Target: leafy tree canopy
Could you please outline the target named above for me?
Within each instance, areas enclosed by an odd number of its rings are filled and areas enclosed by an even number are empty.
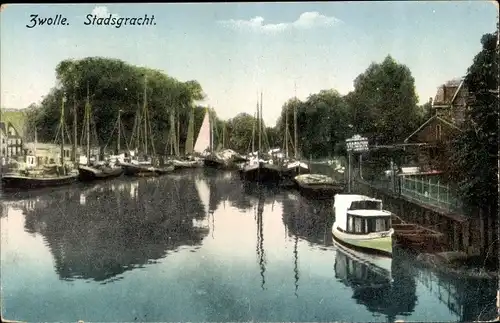
[[[469,106],[465,114],[465,122],[462,127],[463,131],[453,143],[452,148],[450,166],[450,176],[457,185],[460,196],[466,204],[485,208],[495,208],[497,204],[498,194],[497,180],[498,140],[498,115],[499,111],[498,92],[498,84],[499,80],[498,67],[497,34],[486,34],[481,38],[482,50],[475,57],[472,64],[469,68],[465,80],[465,84],[469,92]]]

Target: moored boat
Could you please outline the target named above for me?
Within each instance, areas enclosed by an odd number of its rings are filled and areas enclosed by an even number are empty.
[[[65,163],[64,152],[64,138],[67,133],[66,132],[64,120],[64,105],[66,101],[66,97],[63,97],[61,105],[60,126],[60,152],[59,156],[60,164],[46,165],[38,169],[27,169],[21,170],[11,173],[2,174],[1,182],[3,190],[26,190],[47,187],[61,186],[71,184],[76,182],[78,178],[78,172],[74,169]],[[35,131],[35,143],[36,141],[36,128]],[[34,149],[36,154],[36,146]]]
[[[32,175],[24,175],[20,173],[9,173],[2,175],[2,185],[3,189],[8,190],[19,189],[23,190],[57,186],[68,185],[76,182],[78,178],[78,172],[71,170],[64,175],[53,174],[53,175],[48,174]]]
[[[309,165],[303,162],[295,160],[294,160],[286,162],[283,166],[283,168],[282,172],[284,177],[292,179],[299,175],[308,174],[310,174],[310,170]]]
[[[171,161],[172,166],[176,169],[195,168],[199,167],[202,165],[201,161],[195,160],[181,160],[175,159]]]
[[[160,167],[155,167],[150,164],[128,163],[122,163],[121,166],[123,169],[124,175],[129,176],[143,177],[163,175],[174,171],[175,167],[174,166]]]
[[[382,201],[380,200],[361,195],[349,194],[337,194],[334,201],[335,219],[332,229],[333,238],[348,247],[385,255],[392,256],[392,238],[394,231],[391,223],[392,213],[382,209]]]
[[[213,153],[208,155],[203,159],[204,166],[214,168],[220,169],[225,168],[226,164],[224,160],[223,159],[218,157],[216,154]]]
[[[78,168],[79,176],[79,180],[84,181],[88,181],[108,179],[114,178],[118,177],[122,175],[124,171],[122,167],[110,166],[96,166],[96,167],[88,165],[80,165]]]
[[[302,194],[307,195],[314,197],[332,197],[336,194],[341,193],[344,189],[344,185],[335,181],[334,179],[328,176],[320,174],[303,174],[296,176],[293,180],[297,188]]]
[[[281,168],[277,165],[255,158],[249,161],[241,167],[240,171],[240,176],[242,180],[263,183],[270,183],[279,184],[282,179],[281,172]]]

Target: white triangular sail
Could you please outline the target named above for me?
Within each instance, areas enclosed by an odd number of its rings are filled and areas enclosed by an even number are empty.
[[[206,111],[202,124],[195,143],[194,150],[196,152],[201,154],[202,153],[208,149],[210,149],[210,141],[211,137],[210,126],[209,114],[208,111]]]

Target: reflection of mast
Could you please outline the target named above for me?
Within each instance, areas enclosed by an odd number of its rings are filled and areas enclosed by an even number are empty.
[[[262,278],[262,282],[261,287],[264,291],[265,279],[265,255],[263,245],[263,239],[264,241],[263,232],[263,223],[262,218],[264,206],[264,198],[263,194],[259,191],[259,197],[257,209],[257,254],[259,259],[260,273]]]
[[[298,252],[297,248],[298,244],[298,237],[299,236],[295,235],[294,248],[294,252],[293,250],[294,256],[294,270],[295,276],[294,274],[295,282],[295,296],[298,297],[297,291],[298,291],[299,272],[298,269]]]

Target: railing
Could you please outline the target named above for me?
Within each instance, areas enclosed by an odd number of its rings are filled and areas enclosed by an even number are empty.
[[[415,175],[411,176],[398,176],[400,193],[401,195],[425,204],[436,206],[448,210],[459,210],[461,206],[459,201],[456,197],[455,191],[447,185],[442,184],[438,176],[424,176]]]
[[[442,183],[438,175],[400,175],[393,176],[390,173],[384,176],[381,170],[376,171],[367,168],[362,179],[378,189],[396,194],[420,203],[441,208],[448,211],[461,211],[461,204],[454,189],[447,185]],[[353,171],[353,177],[355,178],[356,171]]]

